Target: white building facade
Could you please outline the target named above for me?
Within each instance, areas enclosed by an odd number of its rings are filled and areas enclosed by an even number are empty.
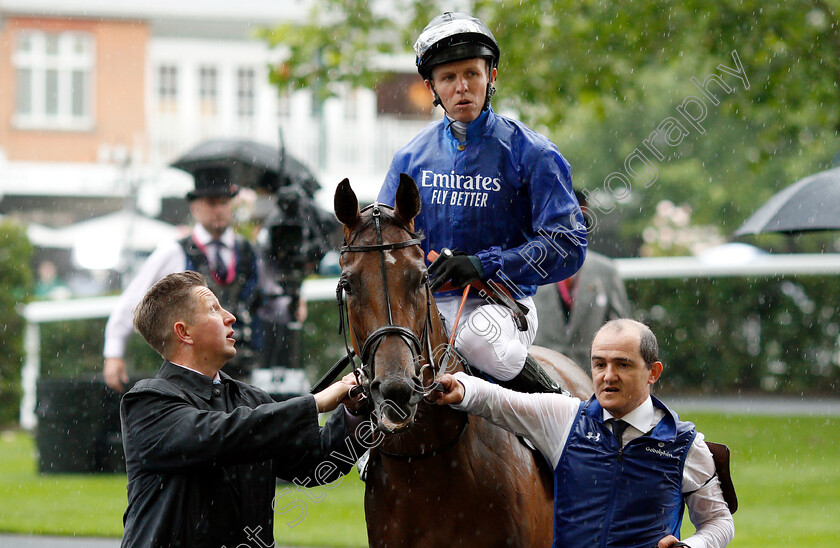
[[[3,110],[9,130],[0,134],[0,194],[72,195],[77,190],[48,176],[60,164],[66,166],[69,181],[82,180],[88,167],[100,172],[114,168],[113,196],[123,196],[134,189],[124,184],[126,163],[145,180],[163,177],[169,163],[202,141],[211,138],[245,138],[280,147],[310,167],[324,188],[318,202],[328,208],[335,185],[344,177],[350,178],[363,201],[373,200],[395,151],[434,117],[430,107],[427,118],[383,113],[375,91],[339,87],[339,95],[317,105],[308,89],[284,94],[268,81],[269,67],[283,59],[282,47],[272,51],[266,43],[253,37],[256,28],[305,19],[311,2],[255,0],[232,2],[217,0],[167,2],[159,0],[0,0],[0,22],[11,45],[6,52],[8,93],[0,94],[13,103]],[[142,86],[142,106],[128,101],[122,110],[117,103],[126,90],[119,87],[130,79],[129,91]],[[142,47],[142,63],[128,52],[124,62],[109,61],[122,50],[133,52]],[[409,55],[397,63],[420,84]],[[183,196],[183,184],[162,186],[172,189],[172,196]],[[112,37],[130,29],[136,33],[123,41]],[[122,127],[122,131],[103,131],[110,126]],[[21,21],[33,28],[21,30]],[[16,174],[14,178],[4,177],[3,172]]]

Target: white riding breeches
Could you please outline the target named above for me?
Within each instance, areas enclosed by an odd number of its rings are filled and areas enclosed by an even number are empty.
[[[490,303],[482,298],[470,296],[467,300],[458,324],[458,331],[455,341],[455,347],[471,365],[501,381],[506,381],[515,377],[522,369],[530,347],[538,328],[538,319],[535,305],[531,297],[519,300],[529,311],[526,317],[528,325],[527,331],[519,331],[514,321],[512,311],[506,307]],[[447,331],[450,335],[457,314],[461,299],[459,295],[436,296],[436,304],[444,319]]]

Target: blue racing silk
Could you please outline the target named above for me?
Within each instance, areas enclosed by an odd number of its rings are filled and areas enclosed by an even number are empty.
[[[572,189],[570,166],[550,140],[514,120],[497,115],[490,108],[468,125],[465,142],[461,143],[452,134],[445,118],[428,126],[396,153],[378,197],[379,202],[393,206],[400,175],[405,172],[414,179],[420,191],[422,210],[415,219],[415,227],[427,236],[422,244],[425,252],[447,248],[478,256],[486,277],[505,285],[516,299],[534,295],[537,286],[571,277],[582,266],[586,251],[586,232],[579,206]]]

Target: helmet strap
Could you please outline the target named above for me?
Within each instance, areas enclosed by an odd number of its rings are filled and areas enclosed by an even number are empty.
[[[492,83],[488,82],[487,86],[485,102],[482,111],[486,111],[490,108],[492,96],[496,93],[496,89]],[[430,79],[429,82],[434,96],[433,105],[434,107],[438,106],[442,106],[443,110],[447,112],[445,107],[443,107],[442,102],[433,84]]]
[[[491,100],[492,96],[495,94],[496,90],[492,83],[488,82],[487,87],[485,103],[482,110],[485,111],[490,108]]]
[[[434,98],[433,103],[433,107],[441,106],[442,102],[431,80],[432,79],[428,79]],[[443,107],[444,111],[446,111],[445,107]]]

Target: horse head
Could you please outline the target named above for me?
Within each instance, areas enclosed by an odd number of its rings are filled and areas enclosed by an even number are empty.
[[[418,404],[435,378],[433,329],[436,340],[443,336],[437,310],[431,297],[420,236],[414,233],[414,219],[421,209],[420,197],[414,179],[402,173],[396,195],[394,208],[376,202],[360,211],[358,200],[346,178],[337,187],[334,204],[336,217],[344,226],[345,245],[341,249],[341,275],[338,291],[340,307],[342,292],[346,302],[347,322],[355,351],[363,364],[358,374],[364,391],[372,400],[379,428],[388,433],[400,432],[410,427],[413,423]]]

